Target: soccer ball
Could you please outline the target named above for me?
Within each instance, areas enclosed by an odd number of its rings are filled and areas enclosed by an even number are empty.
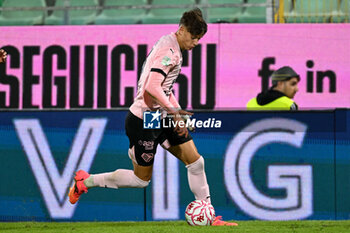
[[[215,217],[215,211],[212,205],[209,203],[205,201],[201,200],[195,200],[188,204],[186,208],[185,215],[186,220],[189,225],[196,226],[206,226],[211,225]]]

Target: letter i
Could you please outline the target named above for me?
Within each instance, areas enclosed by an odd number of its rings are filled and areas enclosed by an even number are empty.
[[[311,71],[307,71],[307,92],[312,93],[313,91],[313,73],[315,72]],[[309,60],[306,62],[306,66],[309,68],[313,68],[314,64],[315,63],[311,60]]]

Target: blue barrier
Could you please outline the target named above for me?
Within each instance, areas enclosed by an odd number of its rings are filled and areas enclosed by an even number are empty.
[[[159,147],[157,152],[153,178],[150,186],[145,189],[92,189],[74,206],[67,201],[68,188],[71,184],[73,172],[78,168],[89,170],[91,174],[112,171],[119,168],[133,168],[127,154],[128,142],[124,129],[125,111],[34,111],[32,112],[0,112],[0,167],[2,178],[0,189],[0,221],[23,221],[27,220],[42,221],[123,221],[127,220],[140,221],[147,220],[184,219],[184,208],[194,198],[188,187],[186,167]],[[350,201],[347,197],[350,190],[350,128],[349,110],[340,109],[333,111],[266,112],[197,112],[194,117],[198,120],[214,119],[221,121],[221,128],[198,128],[192,135],[199,152],[205,158],[208,181],[211,189],[212,202],[218,215],[224,215],[226,219],[244,220],[249,219],[283,220],[294,219],[350,219]]]

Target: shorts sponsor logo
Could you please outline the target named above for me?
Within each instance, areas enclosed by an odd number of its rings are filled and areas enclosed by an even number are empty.
[[[140,156],[144,159],[145,162],[149,162],[153,159],[154,155],[153,153],[144,153]]]
[[[154,147],[154,141],[145,141],[139,140],[138,142],[140,146],[146,147],[145,148],[145,150],[152,150]]]

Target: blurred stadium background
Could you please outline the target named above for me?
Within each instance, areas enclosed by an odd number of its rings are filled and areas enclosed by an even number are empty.
[[[131,0],[127,1],[109,0],[33,0],[29,1],[23,0],[0,0],[0,25],[57,25],[112,24],[143,24],[178,23],[181,14],[184,10],[195,6],[202,9],[207,22],[212,23],[226,22],[231,23],[341,23],[345,23],[349,22],[349,0],[170,0],[166,1],[158,0]]]
[[[197,147],[206,160],[206,169],[216,211],[226,219],[247,220],[259,219],[266,220],[318,219],[339,220],[350,220],[350,127],[350,84],[348,80],[350,71],[350,0],[69,0],[0,0],[0,44],[9,54],[7,64],[0,64],[0,168],[2,176],[0,188],[0,221],[116,221],[175,220],[184,219],[184,208],[194,198],[187,186],[186,170],[178,161],[161,149],[157,153],[153,181],[145,190],[124,189],[116,190],[92,189],[74,207],[67,202],[67,192],[72,179],[72,172],[78,168],[84,168],[92,173],[111,171],[117,168],[132,168],[127,154],[128,142],[124,130],[125,114],[136,92],[136,81],[147,53],[160,36],[175,30],[182,13],[190,8],[200,7],[209,25],[209,30],[199,46],[189,53],[185,51],[183,68],[175,88],[175,93],[183,107],[194,111],[199,119],[215,118],[223,121],[223,129],[199,129],[193,135]],[[294,112],[244,112],[246,101],[269,84],[264,78],[275,68],[284,65],[295,67],[302,77],[296,101],[304,111]],[[244,150],[248,146],[260,145],[249,158],[245,157],[242,166],[249,164],[249,173],[235,171],[232,163],[241,161],[235,156],[234,147]],[[238,143],[256,126],[263,133],[273,129],[276,134],[266,136],[276,138],[261,145],[259,140],[242,145]],[[255,186],[236,187],[236,179]],[[94,140],[90,141],[84,135],[86,131],[93,132]],[[271,120],[279,126],[269,130],[267,120]],[[72,152],[74,148],[82,153]],[[292,136],[283,134],[288,131]]]

